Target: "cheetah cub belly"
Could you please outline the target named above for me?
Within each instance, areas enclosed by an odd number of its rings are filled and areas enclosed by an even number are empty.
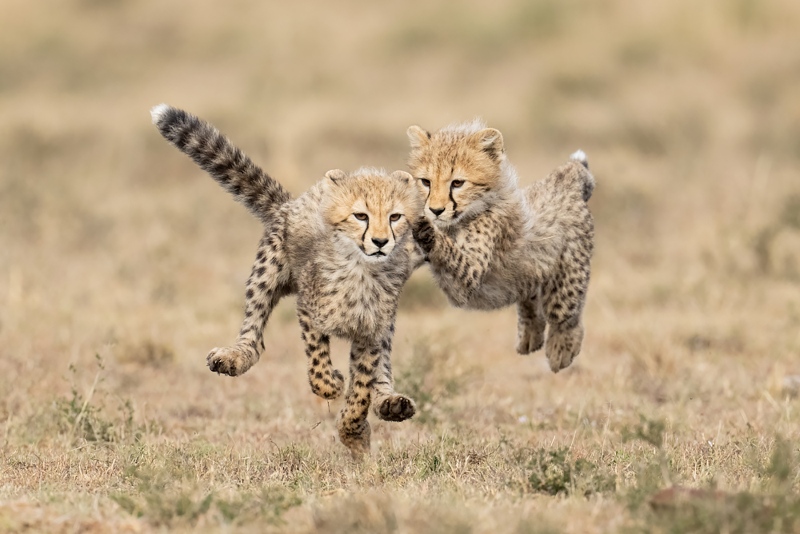
[[[350,174],[337,170],[329,171],[320,182],[296,199],[208,123],[181,110],[161,104],[152,110],[153,121],[163,136],[192,159],[261,220],[265,228],[246,290],[245,318],[234,346],[213,349],[207,356],[209,370],[232,376],[241,375],[257,362],[264,347],[263,330],[274,307],[283,296],[297,294],[297,313],[308,360],[308,376],[312,391],[325,399],[337,398],[344,389],[343,375],[331,365],[329,342],[331,335],[351,340],[349,385],[337,424],[340,440],[356,456],[369,451],[370,431],[367,415],[370,404],[378,417],[395,422],[415,415],[414,400],[394,392],[390,356],[399,291],[423,258],[412,237],[411,226],[419,216],[421,200],[411,175],[401,170],[388,174],[381,170],[364,168]]]
[[[431,134],[417,126],[409,127],[408,134],[411,144],[409,166],[425,198],[424,217],[413,229],[416,240],[428,257],[433,274],[452,304],[458,307],[489,310],[516,304],[518,312],[517,351],[523,355],[544,347],[551,370],[556,372],[569,366],[580,351],[584,334],[582,315],[590,274],[590,260],[593,249],[593,221],[587,205],[595,183],[584,154],[580,150],[543,180],[523,189],[518,188],[516,172],[507,159],[501,133],[475,120],[471,123],[452,125]]]

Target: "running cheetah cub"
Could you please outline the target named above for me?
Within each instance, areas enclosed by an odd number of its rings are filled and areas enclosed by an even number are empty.
[[[591,196],[595,183],[584,154],[579,151],[544,179],[524,189],[518,188],[516,171],[506,157],[502,134],[477,120],[470,123],[451,125],[432,134],[415,125],[407,130],[411,145],[409,166],[426,198],[423,217],[413,229],[415,238],[428,257],[434,276],[452,304],[458,307],[488,310],[516,304],[518,311],[518,353],[528,354],[541,348],[545,341],[545,326],[549,324],[545,351],[551,370],[556,372],[569,366],[580,351],[584,332],[582,315],[590,274],[590,260],[593,249],[593,220],[586,203]]]
[[[308,359],[308,376],[313,392],[326,399],[337,398],[343,391],[343,375],[331,365],[329,345],[331,335],[351,340],[350,381],[345,404],[337,423],[340,440],[356,456],[369,451],[370,429],[366,414],[372,400],[375,415],[387,421],[402,421],[415,414],[414,400],[393,391],[390,354],[399,294],[405,282],[423,259],[409,230],[421,211],[421,200],[411,175],[401,170],[390,174],[365,167],[349,175],[339,169],[327,172],[323,180],[296,199],[208,123],[184,111],[163,104],[152,109],[153,121],[163,136],[193,160],[261,220],[265,228],[246,290],[245,318],[234,346],[212,349],[206,360],[211,371],[234,376],[241,375],[257,362],[264,347],[262,332],[273,308],[283,296],[297,294],[297,312]]]

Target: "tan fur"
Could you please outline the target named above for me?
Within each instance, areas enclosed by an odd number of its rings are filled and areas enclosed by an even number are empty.
[[[338,421],[340,439],[356,456],[369,451],[370,431],[366,416],[371,403],[378,418],[393,421],[405,420],[415,414],[414,400],[394,392],[390,356],[399,294],[408,277],[423,259],[412,237],[411,227],[421,212],[420,198],[411,175],[401,170],[388,174],[379,169],[363,168],[351,174],[335,169],[307,192],[293,201],[285,190],[209,124],[181,110],[162,105],[153,111],[154,121],[164,136],[198,163],[260,218],[266,227],[246,289],[245,317],[235,345],[211,350],[206,359],[210,370],[232,376],[241,375],[257,362],[264,347],[262,333],[273,308],[284,295],[297,294],[297,312],[308,359],[308,377],[313,392],[329,400],[340,396],[344,383],[342,374],[331,366],[329,339],[334,335],[351,341],[350,378],[345,404]]]
[[[518,308],[518,352],[525,354],[538,350],[545,342],[545,326],[549,324],[545,350],[552,370],[556,372],[570,365],[580,351],[584,330],[581,317],[590,275],[590,260],[593,249],[593,220],[586,204],[595,185],[582,152],[544,179],[523,190],[518,187],[516,172],[506,158],[502,134],[478,121],[470,123],[450,126],[431,134],[417,126],[409,127],[408,134],[412,148],[408,164],[425,198],[424,217],[414,229],[415,238],[426,253],[437,281],[452,303],[459,307],[489,310],[516,304]]]

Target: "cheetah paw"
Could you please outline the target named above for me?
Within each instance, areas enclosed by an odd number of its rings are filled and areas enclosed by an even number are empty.
[[[555,373],[570,366],[580,352],[584,333],[582,326],[578,326],[565,331],[551,331],[548,337],[546,345],[546,354],[551,370]]]
[[[338,430],[340,439],[343,445],[348,448],[354,460],[358,461],[363,459],[365,455],[370,455],[371,430],[368,422],[365,419],[363,422],[356,424],[354,428],[349,425],[344,424],[340,421]]]
[[[375,405],[374,410],[375,414],[381,419],[388,421],[399,422],[410,418],[414,416],[416,412],[415,402],[411,399],[402,395],[396,394],[386,398],[381,402]]]
[[[252,365],[251,360],[243,350],[237,347],[223,347],[221,348],[213,348],[209,353],[207,357],[207,365],[211,371],[231,376],[239,376],[248,370]]]
[[[530,327],[519,333],[516,349],[517,352],[522,355],[526,355],[541,349],[544,344],[545,337],[544,334],[544,328],[537,329]]]

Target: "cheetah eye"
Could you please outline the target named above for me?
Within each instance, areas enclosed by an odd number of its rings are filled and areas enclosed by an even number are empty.
[[[363,213],[355,213],[353,214],[355,218],[361,221],[367,221],[368,219],[369,218],[367,214]]]
[[[463,186],[465,182],[464,180],[453,180],[451,183],[451,187],[454,188],[459,188]]]
[[[422,178],[420,178],[420,183],[421,181],[422,185],[428,188],[430,188],[430,180]]]
[[[390,218],[389,218],[391,222],[394,222],[399,221],[402,215],[397,213],[390,215]]]

